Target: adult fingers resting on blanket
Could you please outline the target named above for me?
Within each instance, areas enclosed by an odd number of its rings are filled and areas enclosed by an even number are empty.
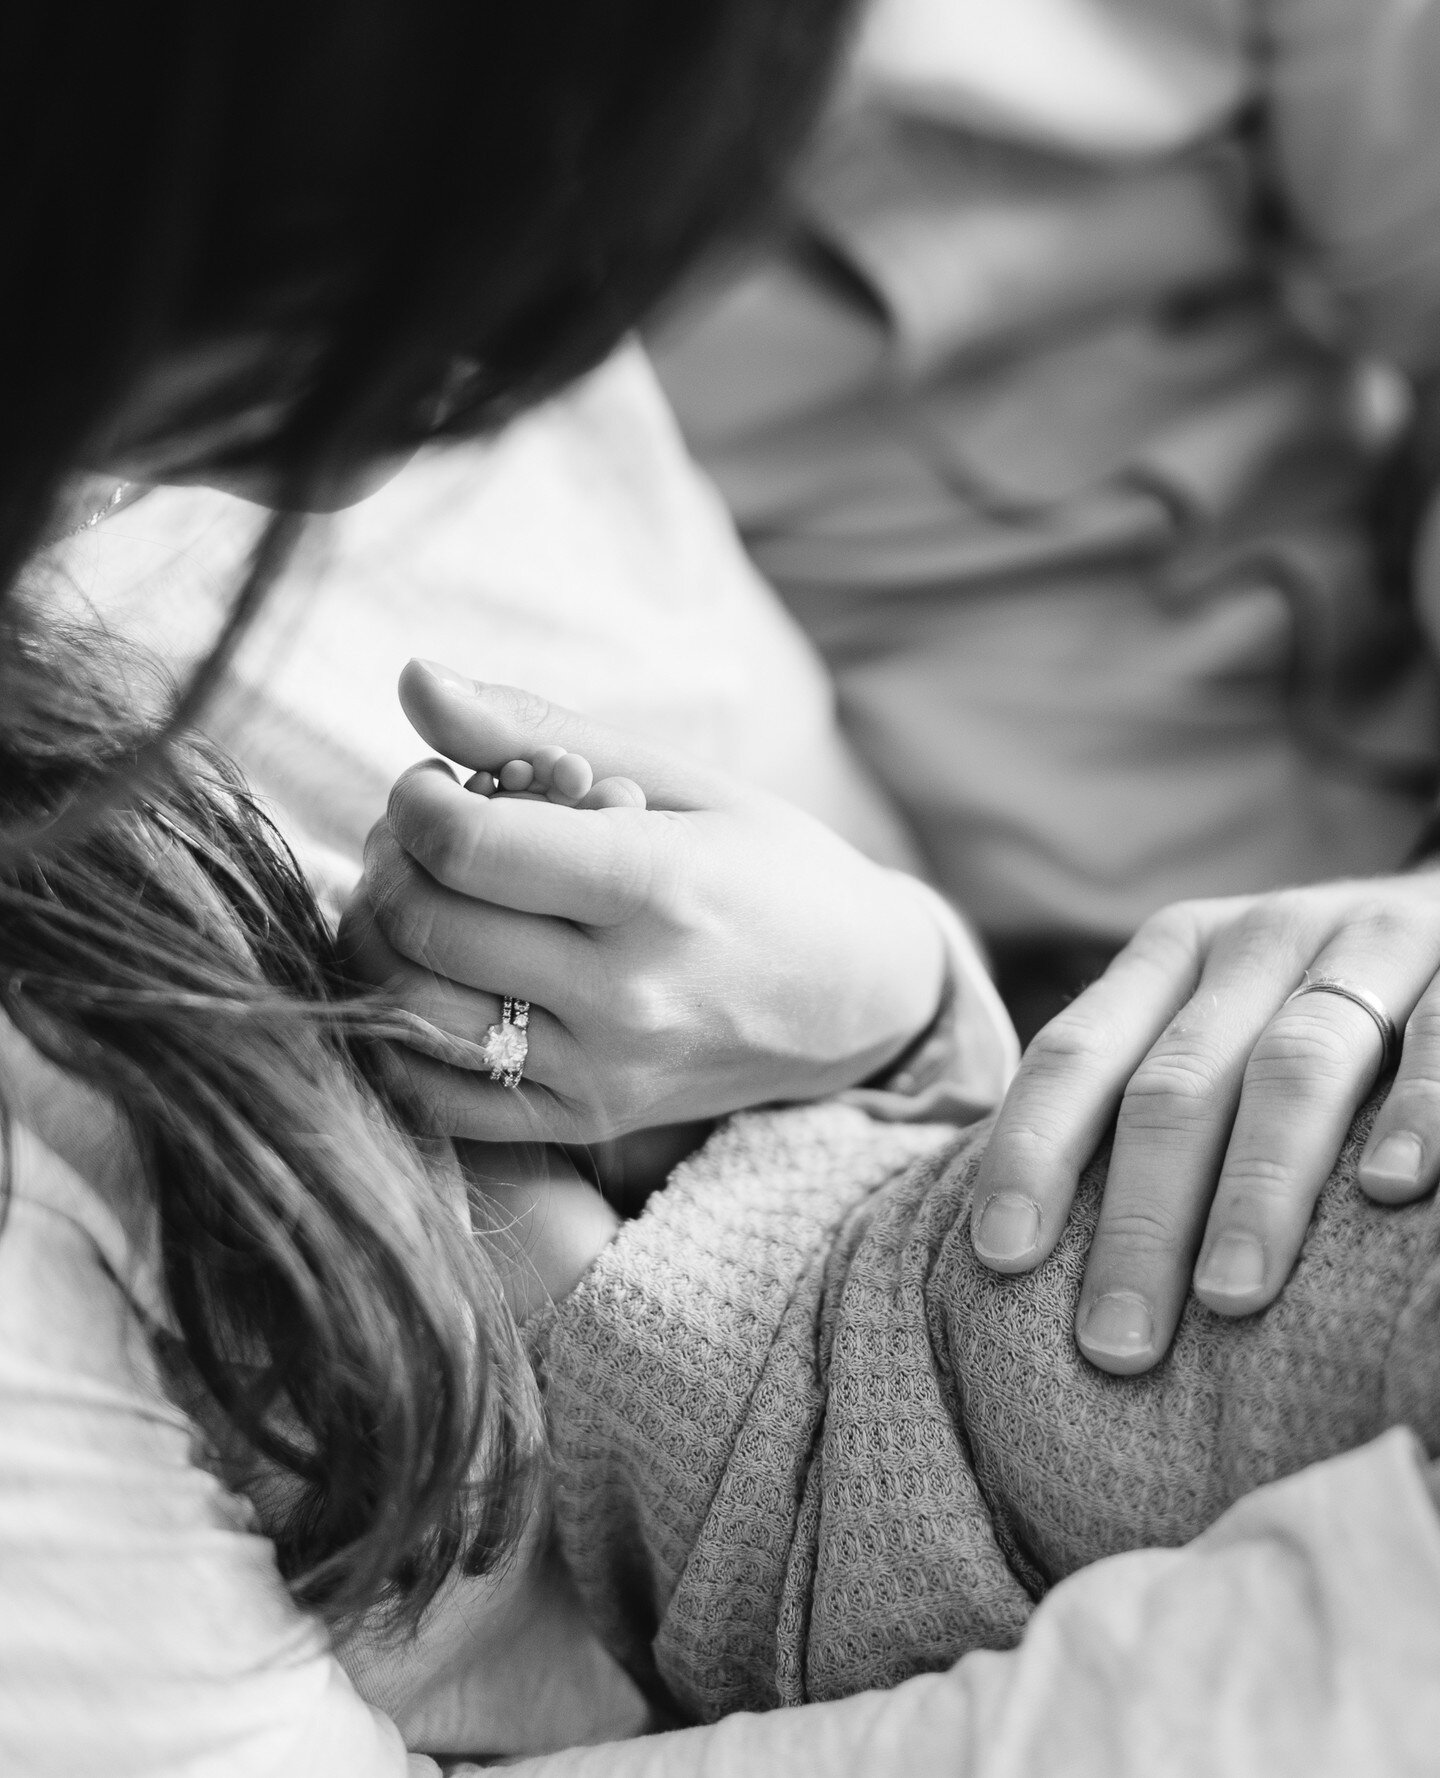
[[[530,696],[412,663],[400,682],[406,713],[430,745],[471,770],[492,772],[551,743],[585,754],[602,784],[622,773],[642,784],[649,810],[612,797],[601,807],[473,794],[438,760],[402,776],[367,845],[365,876],[346,923],[358,966],[444,1035],[477,1045],[501,1017],[504,996],[529,1002],[528,1047],[518,1091],[437,1056],[408,1052],[407,1061],[436,1130],[476,1139],[587,1142],[647,1126],[707,1118],[754,1103],[815,1097],[865,1081],[896,1059],[934,1018],[944,990],[948,950],[929,893],[905,875],[879,867],[794,807],[660,749],[652,749]]]
[[[1408,1203],[1435,1187],[1440,1163],[1440,871],[1172,906],[1149,920],[1103,976],[1036,1037],[1005,1102],[979,1178],[971,1226],[978,1255],[998,1271],[1029,1271],[1051,1252],[1066,1218],[1080,1173],[1118,1115],[1106,1194],[1077,1311],[1077,1338],[1087,1358],[1117,1374],[1148,1370],[1169,1347],[1192,1278],[1200,1301],[1223,1315],[1247,1315],[1273,1301],[1291,1271],[1317,1200],[1359,1106],[1398,1055],[1398,1068],[1356,1172],[1361,1189],[1379,1203]]]

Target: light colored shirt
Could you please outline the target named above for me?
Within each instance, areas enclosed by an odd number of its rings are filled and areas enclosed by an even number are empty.
[[[1165,902],[1398,869],[1422,819],[1440,728],[1436,673],[1376,577],[1367,524],[1377,448],[1403,410],[1405,373],[1432,375],[1440,358],[1440,11],[1434,0],[879,0],[868,16],[850,81],[792,190],[786,216],[748,253],[719,263],[651,343],[690,445],[723,492],[754,557],[828,658],[852,737],[911,822],[940,884],[994,941],[1066,934],[1120,941]]]
[[[635,1690],[586,1629],[564,1573],[549,1558],[535,1525],[503,1574],[448,1584],[413,1642],[359,1635],[337,1653],[321,1620],[293,1604],[254,1508],[209,1472],[199,1431],[168,1393],[151,1338],[167,1319],[155,1258],[152,1216],[123,1166],[92,1185],[50,1143],[79,1158],[127,1147],[104,1123],[105,1107],[67,1084],[49,1092],[50,1071],[0,1018],[0,1077],[7,1102],[31,1122],[11,1121],[7,1206],[0,1234],[0,1775],[23,1778],[435,1778],[433,1762],[408,1748],[511,1754],[636,1732],[648,1715]]]
[[[436,1778],[423,1749],[503,1752],[628,1731],[640,1718],[583,1652],[583,1632],[536,1605],[535,1566],[521,1560],[518,1580],[445,1607],[430,1647],[338,1659],[320,1623],[291,1602],[248,1504],[227,1493],[197,1460],[194,1429],[166,1395],[148,1346],[146,1311],[155,1283],[121,1216],[48,1147],[18,1125],[12,1138],[11,1199],[0,1246],[0,1773],[25,1778]],[[1440,1737],[1440,1533],[1417,1442],[1402,1431],[1246,1498],[1191,1547],[1111,1558],[1064,1582],[1041,1606],[1017,1651],[969,1656],[952,1670],[844,1701],[520,1760],[518,1778],[1005,1778],[1321,1774],[1384,1778],[1435,1771]]]

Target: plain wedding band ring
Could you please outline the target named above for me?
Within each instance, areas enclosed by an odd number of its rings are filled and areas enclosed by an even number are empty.
[[[1365,1011],[1375,1024],[1382,1041],[1381,1074],[1387,1073],[1398,1059],[1401,1047],[1401,1037],[1395,1022],[1381,1001],[1369,991],[1346,982],[1337,977],[1322,975],[1312,977],[1306,970],[1301,984],[1287,998],[1284,1005],[1310,993],[1331,993],[1347,999]]]

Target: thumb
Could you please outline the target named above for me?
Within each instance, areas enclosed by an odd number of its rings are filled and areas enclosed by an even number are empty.
[[[507,760],[530,757],[543,744],[557,744],[584,756],[594,768],[596,780],[619,775],[634,779],[642,788],[651,807],[681,811],[719,808],[734,799],[730,779],[681,752],[641,740],[518,688],[476,682],[432,661],[411,660],[400,674],[399,697],[406,716],[427,744],[449,759],[469,769],[496,772]]]

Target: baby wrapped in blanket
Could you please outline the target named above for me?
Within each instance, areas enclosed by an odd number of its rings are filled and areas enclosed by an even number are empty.
[[[1084,1564],[1126,1548],[1188,1541],[1244,1492],[1408,1421],[1434,1454],[1440,1447],[1440,1217],[1432,1200],[1401,1210],[1377,1208],[1356,1190],[1353,1172],[1369,1117],[1362,1116],[1326,1188],[1293,1280],[1269,1312],[1227,1321],[1191,1301],[1169,1357],[1152,1374],[1124,1381],[1092,1369],[1074,1346],[1073,1319],[1106,1162],[1102,1154],[1085,1174],[1065,1238],[1032,1276],[998,1277],[975,1260],[967,1227],[971,1195],[987,1132],[877,1123],[850,1105],[830,1103],[731,1119],[529,1331],[555,1443],[557,1537],[601,1635],[647,1689],[689,1719],[836,1697],[950,1664],[971,1649],[1013,1645],[1044,1588]]]

